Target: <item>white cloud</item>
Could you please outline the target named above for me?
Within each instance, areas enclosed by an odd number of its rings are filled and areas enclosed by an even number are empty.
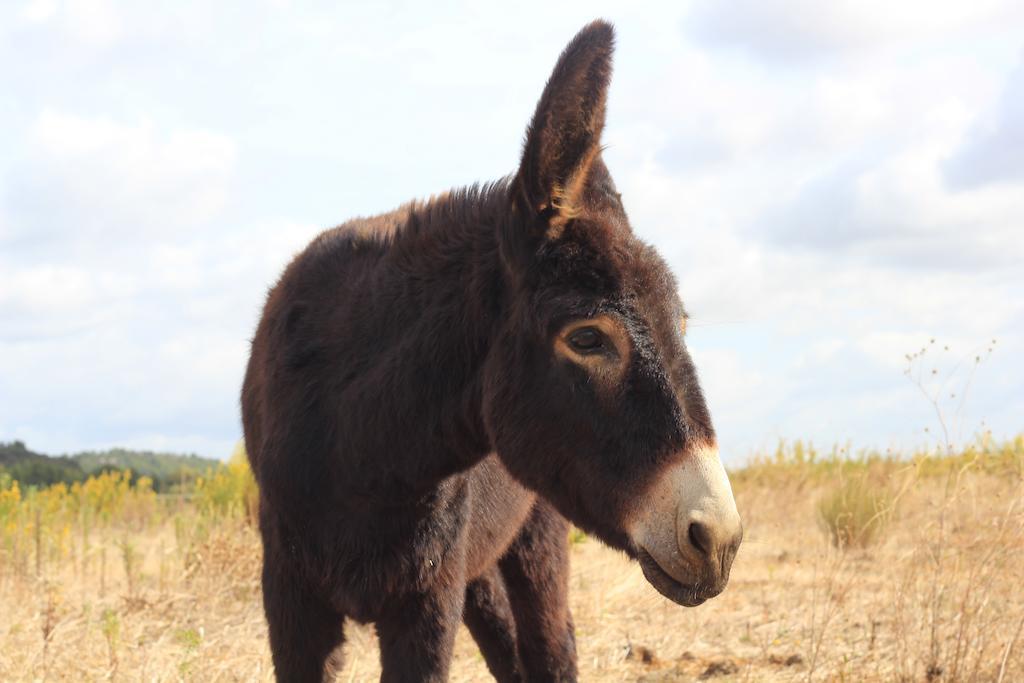
[[[1024,106],[1024,60],[1022,60],[1008,80],[1001,98],[993,111],[984,113],[966,136],[964,143],[948,160],[944,166],[946,177],[954,189],[971,189],[992,183],[1017,183],[1016,192],[1020,195],[1020,186],[1024,181]]]
[[[55,16],[58,10],[58,5],[56,0],[32,0],[24,5],[21,11],[21,16],[26,22],[34,24],[45,22]]]
[[[235,162],[234,145],[226,136],[200,130],[159,131],[153,123],[124,124],[105,117],[86,118],[46,108],[39,113],[28,130],[21,157],[8,175],[5,200],[8,214],[0,242],[38,243],[56,240],[66,245],[68,240],[78,245],[97,240],[150,241],[168,232],[187,233],[214,217],[224,207]]]
[[[22,6],[19,17],[28,25],[39,27],[49,25],[64,37],[90,47],[106,47],[117,41],[123,34],[122,20],[115,3],[110,0],[31,0]]]
[[[941,153],[926,148],[891,152],[882,159],[861,167],[841,167],[803,184],[794,200],[766,213],[747,233],[752,237],[768,240],[786,247],[809,247],[830,252],[847,251],[863,260],[904,265],[908,267],[983,270],[1001,266],[1015,266],[1024,256],[1024,241],[1014,239],[1024,224],[1024,195],[1019,188],[1007,187],[972,193],[954,192],[947,190],[940,171]]]
[[[898,41],[904,42],[933,38],[955,32],[961,33],[1020,17],[1021,13],[1013,4],[1000,0],[985,0],[969,3],[946,0],[938,2],[923,0],[894,3],[883,0],[836,0],[826,3],[804,0],[699,0],[693,3],[685,25],[689,33],[705,44],[739,47],[762,59],[787,61],[808,60],[855,51],[861,52]]]

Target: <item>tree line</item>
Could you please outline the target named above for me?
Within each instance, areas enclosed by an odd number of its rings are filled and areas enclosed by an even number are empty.
[[[154,491],[164,492],[176,487],[189,484],[209,468],[215,468],[219,461],[192,454],[165,453],[118,448],[101,451],[85,451],[69,455],[53,456],[31,450],[22,440],[0,442],[0,471],[7,474],[22,485],[43,487],[62,482],[68,484],[84,480],[90,476],[113,471],[130,471],[133,477],[145,476],[152,479]]]

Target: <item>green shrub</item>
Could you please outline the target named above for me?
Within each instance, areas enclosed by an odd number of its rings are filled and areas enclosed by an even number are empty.
[[[819,521],[834,546],[842,548],[853,547],[864,547],[874,542],[884,530],[892,514],[894,501],[893,495],[887,487],[873,484],[865,477],[846,480],[819,501],[817,509]]]

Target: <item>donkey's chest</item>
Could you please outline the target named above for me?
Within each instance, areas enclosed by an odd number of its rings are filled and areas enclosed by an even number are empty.
[[[322,554],[331,561],[323,570],[332,576],[328,581],[335,605],[359,621],[374,621],[378,613],[389,605],[401,604],[408,594],[445,590],[472,580],[491,568],[506,551],[519,532],[535,501],[535,496],[509,476],[495,456],[491,455],[469,470],[454,477],[439,488],[437,503],[414,518],[396,511],[382,512],[359,522],[357,531],[349,522],[345,542],[332,544],[335,551]]]
[[[471,490],[469,513],[466,526],[466,548],[465,561],[467,579],[475,578],[491,567],[505,552],[518,533],[534,504],[535,494],[526,489],[510,476],[495,454],[490,454],[470,472]]]

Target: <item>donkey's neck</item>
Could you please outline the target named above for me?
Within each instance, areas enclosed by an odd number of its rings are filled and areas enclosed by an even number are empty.
[[[482,370],[496,332],[503,319],[504,281],[499,259],[496,230],[509,208],[502,187],[457,192],[422,205],[411,205],[405,222],[387,236],[387,244],[361,291],[360,312],[352,314],[371,340],[360,363],[365,370],[358,395],[368,420],[377,425],[376,434],[368,434],[367,452],[379,452],[391,466],[388,487],[398,478],[411,487],[429,486],[479,461],[491,448],[481,415]]]

